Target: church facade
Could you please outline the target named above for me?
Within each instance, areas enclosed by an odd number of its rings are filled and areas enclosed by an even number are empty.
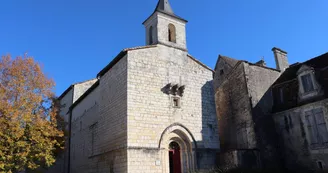
[[[184,173],[213,168],[217,165],[216,160],[219,149],[218,125],[215,107],[213,83],[213,70],[191,56],[187,51],[186,28],[186,20],[174,14],[168,0],[159,0],[156,9],[144,23],[146,31],[146,45],[144,46],[124,49],[103,69],[97,74],[97,78],[82,84],[82,90],[77,87],[77,92],[71,86],[60,98],[62,103],[68,111],[62,111],[63,116],[68,120],[70,135],[67,145],[67,151],[65,159],[65,172],[75,173],[94,172],[100,173],[105,172],[117,173],[121,172]]]

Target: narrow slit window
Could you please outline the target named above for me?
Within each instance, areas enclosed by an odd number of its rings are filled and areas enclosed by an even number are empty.
[[[178,97],[173,97],[172,102],[174,108],[179,108],[180,106],[180,98]]]

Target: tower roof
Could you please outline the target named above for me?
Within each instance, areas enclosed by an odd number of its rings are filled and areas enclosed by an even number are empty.
[[[159,0],[155,9],[153,13],[153,14],[157,12],[163,13],[172,17],[174,17],[185,22],[186,22],[188,21],[184,19],[174,14],[174,13],[169,2],[169,0]],[[144,24],[151,16],[150,17],[146,19],[143,23]]]
[[[169,0],[159,0],[159,1],[156,7],[155,11],[156,11],[165,12],[163,13],[174,15],[174,13],[170,5]]]

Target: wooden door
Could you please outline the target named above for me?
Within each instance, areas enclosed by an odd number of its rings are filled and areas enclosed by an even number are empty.
[[[173,149],[169,150],[169,158],[170,160],[169,159],[170,167],[170,173],[181,173],[181,164],[180,151],[178,147],[177,149]]]

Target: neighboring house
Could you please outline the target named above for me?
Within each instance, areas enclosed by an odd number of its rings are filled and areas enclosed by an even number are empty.
[[[278,133],[279,133],[281,144],[284,148],[284,157],[286,162],[286,166],[290,168],[296,167],[300,167],[312,169],[328,169],[328,134],[327,130],[328,126],[328,53],[322,55],[302,63],[297,63],[290,66],[273,85],[274,107],[274,112],[273,116],[275,120]]]
[[[235,59],[220,55],[215,68],[214,82],[215,92],[216,110],[219,123],[219,132],[221,148],[220,161],[221,165],[227,167],[247,167],[254,168],[261,167],[273,169],[280,167],[280,157],[278,154],[278,147],[276,143],[276,133],[274,129],[274,122],[271,115],[271,109],[273,104],[271,96],[271,86],[278,78],[283,70],[288,68],[287,53],[277,48],[272,48],[277,64],[277,69],[266,67],[265,62],[262,60],[256,63],[252,63]]]
[[[302,63],[298,63],[288,66],[287,52],[277,48],[273,48],[274,56],[276,61],[277,69],[267,68],[262,60],[256,63],[250,63],[246,61],[240,61],[220,55],[215,70],[214,80],[216,107],[219,124],[219,132],[221,148],[220,163],[222,166],[231,167],[235,166],[256,168],[285,168],[289,170],[318,170],[327,169],[328,159],[328,133],[327,129],[328,119],[328,53],[322,55]]]
[[[150,17],[143,23],[146,30],[146,46],[124,49],[102,70],[98,73],[96,82],[78,99],[66,105],[65,109],[69,106],[70,128],[70,144],[68,149],[70,157],[67,161],[69,173],[100,172],[134,172],[169,173],[192,172],[196,170],[209,169],[216,166],[216,157],[219,150],[219,141],[213,89],[213,70],[200,62],[187,53],[186,28],[187,21],[174,14],[168,0],[159,0],[157,7]],[[62,100],[70,99],[71,95],[68,91],[65,96],[62,96]]]

